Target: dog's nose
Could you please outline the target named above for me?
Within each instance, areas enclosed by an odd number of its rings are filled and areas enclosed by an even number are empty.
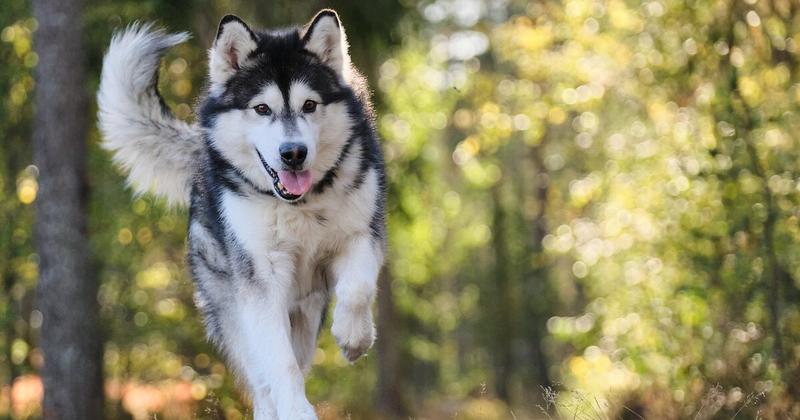
[[[283,163],[291,168],[297,168],[301,166],[305,160],[307,155],[307,148],[304,144],[298,143],[284,143],[280,145],[279,150]]]

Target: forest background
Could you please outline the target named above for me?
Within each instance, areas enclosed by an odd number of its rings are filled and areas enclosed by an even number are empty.
[[[367,357],[348,367],[325,328],[306,387],[322,418],[516,419],[531,418],[800,418],[800,64],[800,4],[790,0],[400,0],[344,1],[144,0],[38,1],[3,0],[0,10],[0,334],[0,418],[41,417],[43,353],[63,340],[81,340],[98,361],[96,375],[66,372],[86,382],[99,418],[243,418],[251,413],[218,355],[204,338],[184,260],[187,215],[147,196],[134,197],[99,144],[94,100],[102,57],[113,32],[138,19],[193,34],[193,39],[169,52],[161,68],[161,90],[175,114],[188,121],[206,75],[206,54],[221,16],[233,12],[259,28],[305,23],[319,8],[333,7],[341,14],[356,65],[370,78],[388,167],[390,251],[377,305],[379,341]],[[56,143],[74,152],[77,166],[85,164],[74,217],[36,218],[64,203],[49,174]],[[97,327],[78,334],[43,335],[43,318],[55,307]],[[59,258],[44,239],[49,229],[85,225],[71,255]],[[60,7],[75,19],[64,35],[43,30],[43,19]],[[54,279],[44,275],[72,258],[86,259],[79,276]],[[86,122],[62,138],[36,130],[60,124],[60,118]],[[39,79],[55,61],[77,90]],[[86,300],[73,300],[57,288],[71,281]],[[81,48],[62,48],[52,55],[57,42],[74,40]]]

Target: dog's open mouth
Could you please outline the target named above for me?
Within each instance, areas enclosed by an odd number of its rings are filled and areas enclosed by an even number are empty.
[[[267,164],[260,152],[256,148],[256,152],[262,164],[269,175],[272,179],[274,189],[279,196],[285,200],[290,201],[294,201],[298,200],[310,189],[312,182],[311,172],[307,170],[298,171],[286,170],[277,171]]]

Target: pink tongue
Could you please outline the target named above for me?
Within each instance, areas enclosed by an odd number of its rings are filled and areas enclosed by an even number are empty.
[[[293,195],[298,196],[305,194],[310,188],[312,183],[310,170],[305,170],[300,172],[290,171],[278,171],[278,174],[280,181],[288,192]]]

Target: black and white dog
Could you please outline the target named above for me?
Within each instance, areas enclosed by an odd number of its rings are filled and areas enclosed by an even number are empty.
[[[350,62],[345,32],[335,11],[322,10],[304,27],[279,31],[255,31],[234,15],[223,18],[209,56],[209,84],[198,110],[198,124],[191,125],[176,119],[161,99],[156,87],[160,56],[168,48],[188,39],[186,34],[168,34],[149,25],[135,25],[115,35],[105,57],[99,94],[99,120],[106,148],[114,152],[114,160],[129,173],[129,181],[139,191],[152,191],[174,203],[190,204],[188,260],[196,286],[196,302],[205,319],[208,337],[219,346],[253,396],[255,419],[315,419],[315,411],[305,396],[304,375],[309,369],[331,291],[336,295],[332,332],[346,359],[353,361],[368,351],[375,337],[371,308],[385,251],[385,174],[365,80]]]

